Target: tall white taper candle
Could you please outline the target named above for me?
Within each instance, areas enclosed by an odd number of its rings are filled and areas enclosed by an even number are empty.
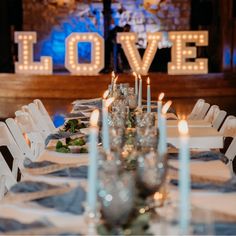
[[[162,111],[162,100],[164,97],[164,93],[161,93],[158,98],[157,107],[157,112],[158,118],[157,116],[158,120],[158,128],[160,128],[161,117]]]
[[[142,79],[140,75],[139,80],[139,86],[138,101],[138,108],[141,108],[142,106]]]
[[[99,109],[98,111],[97,109],[92,112],[90,121],[89,136],[89,160],[88,181],[88,185],[87,200],[89,212],[94,214],[95,216],[96,212],[97,192],[97,161],[98,153],[97,146],[98,132],[99,130],[97,125],[99,114]]]
[[[167,138],[166,121],[166,113],[170,106],[171,106],[172,102],[173,101],[169,101],[163,106],[162,111],[162,113],[160,117],[159,136],[159,138],[158,151],[159,155],[165,155],[167,152]]]
[[[190,160],[189,147],[188,125],[185,120],[181,120],[178,125],[178,127],[180,135],[179,142],[180,140],[179,151],[179,198],[180,202],[179,207],[179,218],[180,234],[185,235],[189,234],[188,233],[190,220],[190,183],[189,164]]]
[[[147,112],[150,113],[151,111],[151,88],[150,83],[150,79],[148,76],[147,83]]]
[[[103,147],[106,152],[110,152],[110,137],[109,132],[108,115],[109,115],[108,110],[109,107],[114,100],[114,98],[110,98],[106,100],[103,100],[103,111],[102,109],[103,115],[102,113],[103,120],[102,131],[102,135],[103,141],[102,139],[103,145]]]

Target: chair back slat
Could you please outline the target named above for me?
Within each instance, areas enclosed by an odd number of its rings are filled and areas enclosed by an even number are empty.
[[[204,99],[198,99],[193,108],[189,116],[188,115],[188,119],[192,120],[197,119],[197,117],[199,113],[204,105],[205,101]]]
[[[20,128],[22,133],[26,135],[30,143],[30,148],[32,153],[33,151],[33,158],[36,159],[40,153],[44,150],[44,140],[43,135],[40,129],[36,127],[29,113],[23,112],[22,111],[16,113],[16,117],[15,119]]]
[[[0,152],[0,201],[4,195],[6,191],[7,190],[8,190],[17,182],[13,175],[4,158]]]
[[[227,117],[224,122],[219,131],[224,137],[232,137],[236,136],[236,117],[231,115]]]
[[[218,113],[220,111],[219,106],[215,105],[212,105],[204,118],[205,121],[212,123],[212,122],[214,119],[216,115],[216,113]]]
[[[34,154],[26,140],[27,136],[28,137],[26,133],[22,132],[22,130],[19,126],[17,122],[13,119],[12,118],[8,118],[6,121],[6,123],[10,131],[21,151],[24,158],[28,158],[32,160],[35,160],[36,156],[35,158]]]
[[[218,130],[222,124],[227,114],[227,112],[223,110],[220,110],[217,114],[216,116],[215,114],[214,120],[212,122],[212,126],[216,129]]]
[[[18,168],[22,170],[23,168],[23,164],[24,158],[21,152],[12,135],[4,122],[0,122],[0,146],[7,146],[14,160],[13,161],[13,165],[12,172],[14,177],[17,177],[18,169]]]
[[[199,111],[196,117],[196,119],[201,120],[202,118],[203,120],[206,115],[208,110],[209,110],[210,106],[210,104],[208,103],[204,103],[204,104],[200,110]]]
[[[36,106],[37,107],[39,111],[42,115],[48,126],[51,132],[54,132],[56,128],[52,121],[52,120],[49,115],[46,109],[41,100],[37,99],[36,99],[33,101]]]

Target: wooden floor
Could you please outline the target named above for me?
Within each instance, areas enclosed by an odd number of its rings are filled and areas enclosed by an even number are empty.
[[[88,98],[101,97],[110,81],[110,75],[108,74],[89,77],[83,77],[67,75],[35,76],[8,74],[0,74],[0,118],[4,119],[8,117],[13,117],[15,111],[21,108],[21,106],[29,103],[36,98],[41,98],[45,105],[51,115],[69,112],[71,108],[70,102],[78,98]],[[166,93],[166,99],[172,99],[177,113],[181,115],[187,115],[191,110],[193,105],[198,98],[203,98],[212,105],[216,104],[227,111],[230,114],[236,115],[236,74],[223,74],[221,73],[215,74],[188,76],[172,76],[165,74],[154,73],[149,75],[151,80],[152,90],[152,100],[156,99],[159,93],[163,91]],[[133,76],[129,74],[120,74],[118,82],[129,82],[131,85],[135,82]],[[143,84],[143,96],[146,97],[146,86]],[[145,84],[145,77],[143,79]]]

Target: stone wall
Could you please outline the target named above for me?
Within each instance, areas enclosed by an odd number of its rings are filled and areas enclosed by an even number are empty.
[[[78,15],[84,15],[90,17],[97,26],[100,22],[96,22],[96,16],[89,12],[89,8],[87,4],[84,4],[85,1],[77,0],[23,0],[24,12],[24,30],[32,30],[37,32],[39,41],[46,37],[49,34],[53,27],[58,26],[71,14]],[[159,30],[169,31],[172,30],[188,30],[190,27],[189,23],[190,15],[190,0],[164,0],[158,8],[153,3],[158,1],[144,0],[143,7],[151,15],[146,15],[145,25],[147,29],[153,27]],[[116,17],[120,17],[122,14],[127,16],[126,10],[132,10],[137,5],[135,0],[131,1],[116,1],[115,8],[120,8],[123,12]],[[92,10],[98,9],[100,11],[102,8],[102,4],[97,1],[86,1],[89,2],[93,2]],[[155,26],[156,21],[151,19],[156,19],[159,28]]]
[[[103,28],[102,1],[76,0],[23,0],[24,14],[24,30],[29,31],[36,31],[38,36],[38,42],[36,46],[36,57],[44,54],[54,57],[54,64],[57,64],[57,60],[63,63],[64,54],[64,39],[72,32],[86,32],[95,31],[101,34],[103,33]],[[127,23],[131,25],[133,31],[138,33],[140,47],[146,47],[146,40],[145,36],[147,31],[152,31],[190,30],[190,0],[115,0],[112,5],[113,14],[112,15],[113,19],[112,23],[115,24],[123,25]],[[59,51],[55,51],[56,46],[57,47]]]

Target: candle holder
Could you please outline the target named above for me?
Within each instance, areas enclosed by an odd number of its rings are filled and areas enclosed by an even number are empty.
[[[131,109],[135,109],[137,106],[137,94],[136,96],[134,88],[127,88],[129,89],[125,90],[125,94],[124,95],[128,104],[129,108]]]
[[[124,135],[125,131],[124,128],[120,127],[110,127],[109,131],[110,137],[110,146],[112,151],[120,152],[124,144]]]
[[[155,126],[155,114],[153,113],[146,113],[138,111],[135,115],[136,115],[136,126],[139,127],[151,127]]]
[[[158,141],[157,131],[156,127],[137,127],[136,130],[136,135],[137,149],[143,152],[148,152],[151,150],[155,150],[157,149],[157,145]]]

